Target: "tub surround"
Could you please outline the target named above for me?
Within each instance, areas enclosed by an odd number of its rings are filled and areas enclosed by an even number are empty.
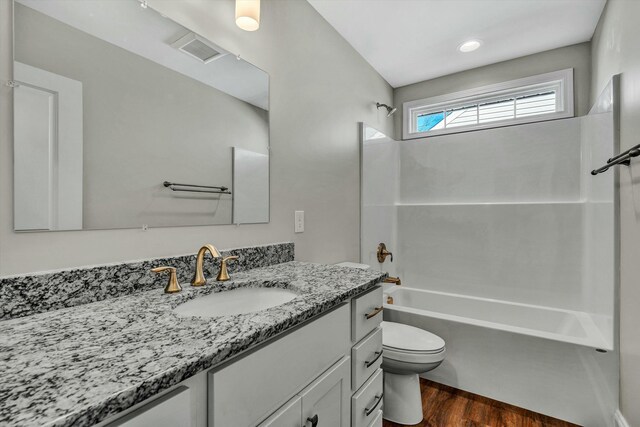
[[[185,286],[180,294],[164,294],[161,287],[128,295],[5,321],[0,338],[0,370],[4,373],[0,388],[0,424],[61,426],[91,425],[120,412],[204,370],[227,360],[375,286],[386,274],[381,272],[299,262],[289,262],[235,273],[230,281],[221,283],[209,278],[208,284],[199,288]],[[180,317],[171,310],[191,298],[243,286],[281,287],[297,292],[300,296],[285,304],[255,313],[213,318]]]
[[[195,266],[196,254],[162,258],[134,262],[65,270],[29,275],[0,278],[0,320],[26,316],[66,307],[71,307],[162,287],[166,284],[166,278],[152,274],[148,271],[154,267],[165,265],[176,267],[179,281],[185,285],[191,279]],[[228,264],[229,274],[255,268],[269,266],[294,260],[294,244],[289,242],[225,250],[220,251],[223,257],[234,255],[239,256],[238,260]],[[204,273],[207,278],[215,277],[219,268],[220,258],[213,261],[206,260]]]

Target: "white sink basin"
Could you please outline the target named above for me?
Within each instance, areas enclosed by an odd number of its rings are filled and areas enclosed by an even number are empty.
[[[299,296],[295,293],[286,289],[276,288],[238,288],[232,290],[214,293],[188,301],[176,307],[174,312],[182,316],[215,317],[241,314],[254,312],[278,306],[288,302]]]

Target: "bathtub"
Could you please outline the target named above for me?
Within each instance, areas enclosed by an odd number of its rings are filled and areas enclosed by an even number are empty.
[[[386,304],[384,308],[432,317],[499,330],[585,346],[605,350],[613,350],[613,345],[604,336],[601,329],[603,321],[596,316],[587,313],[476,297],[396,286],[387,290],[385,295],[393,298],[393,305]]]
[[[384,319],[418,327],[439,335],[446,341],[447,357],[441,366],[422,376],[434,381],[588,427],[614,426],[613,415],[617,407],[617,384],[618,372],[614,368],[618,353],[601,332],[602,320],[587,313],[413,288],[403,286],[385,287]],[[392,304],[387,303],[387,297],[394,299]]]

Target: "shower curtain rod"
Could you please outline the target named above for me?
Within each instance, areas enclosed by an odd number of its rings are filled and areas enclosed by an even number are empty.
[[[607,160],[607,163],[603,166],[597,169],[592,170],[590,174],[595,175],[607,171],[610,167],[622,164],[629,166],[630,164],[630,159],[634,157],[640,156],[640,143],[630,149],[611,158]]]

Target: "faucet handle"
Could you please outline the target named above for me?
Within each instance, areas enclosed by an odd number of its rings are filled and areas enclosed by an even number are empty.
[[[380,243],[377,250],[377,258],[380,263],[384,262],[387,256],[391,256],[390,257],[391,262],[393,262],[393,256],[392,252],[388,251],[386,247],[385,243]]]
[[[228,257],[223,257],[221,263],[220,270],[216,280],[219,281],[226,281],[230,279],[227,268],[227,264],[229,260],[230,261],[236,260],[240,257],[236,256],[226,256]]]
[[[168,266],[162,266],[151,269],[152,272],[157,273],[161,273],[167,271],[169,272],[169,279],[167,284],[164,289],[164,293],[176,293],[181,291],[181,287],[177,279],[176,268]]]

